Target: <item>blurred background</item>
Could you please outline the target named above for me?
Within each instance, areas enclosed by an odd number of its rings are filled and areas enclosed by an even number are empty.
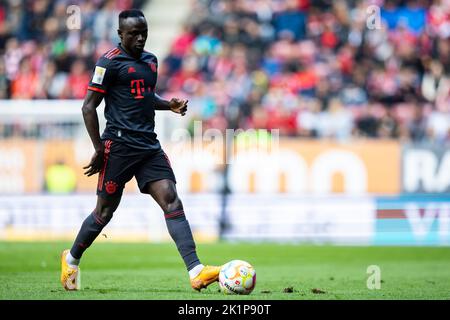
[[[189,112],[184,118],[167,112],[156,112],[156,132],[171,161],[178,181],[177,186],[195,237],[199,241],[229,240],[299,242],[368,245],[450,245],[450,0],[384,0],[362,1],[302,0],[203,0],[91,1],[3,0],[0,6],[0,240],[72,240],[84,219],[95,205],[96,177],[84,177],[82,167],[90,161],[93,149],[82,120],[81,107],[96,60],[119,42],[117,31],[119,11],[131,8],[141,8],[150,24],[146,50],[155,53],[159,59],[157,93],[168,99],[176,97],[189,100]],[[121,205],[99,241],[170,241],[161,211],[150,197],[139,194],[134,179],[127,186]],[[222,147],[214,149],[207,133],[222,134]],[[225,136],[226,129],[243,129],[243,133],[230,138]],[[235,151],[230,142],[244,143],[245,147]],[[180,133],[186,133],[190,139],[176,140]]]

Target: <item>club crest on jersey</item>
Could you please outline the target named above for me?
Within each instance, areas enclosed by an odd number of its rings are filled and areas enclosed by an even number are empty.
[[[106,73],[106,68],[100,67],[101,66],[96,66],[95,69],[92,81],[94,83],[99,84],[101,85],[103,81],[105,73]]]
[[[117,183],[116,183],[112,181],[109,181],[105,183],[105,189],[108,194],[112,194],[116,192],[118,186]]]
[[[153,62],[152,62],[148,63],[148,64],[153,72],[156,72],[157,70],[157,64]]]
[[[134,67],[130,66],[128,69],[128,73],[135,73],[136,71]]]

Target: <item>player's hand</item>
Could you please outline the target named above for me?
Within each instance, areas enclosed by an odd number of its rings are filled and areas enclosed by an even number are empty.
[[[104,163],[104,150],[98,150],[100,151],[96,151],[92,157],[90,163],[86,166],[82,168],[87,170],[83,173],[86,174],[84,175],[91,176],[101,171],[102,168]]]
[[[183,116],[186,114],[187,110],[187,106],[188,100],[181,100],[177,98],[172,98],[169,102],[169,106],[171,111],[182,115]]]

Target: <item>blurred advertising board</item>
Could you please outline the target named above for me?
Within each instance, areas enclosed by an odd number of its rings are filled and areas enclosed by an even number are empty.
[[[242,152],[237,154],[234,162],[230,166],[230,183],[233,191],[242,192],[285,193],[301,195],[308,194],[330,194],[334,193],[352,195],[363,195],[368,193],[385,194],[397,194],[400,190],[399,178],[400,148],[398,142],[388,141],[355,141],[351,143],[343,143],[324,141],[315,141],[293,140],[280,140],[278,150],[269,154],[259,153],[253,156],[251,152]]]
[[[26,240],[30,241],[41,240],[73,240],[84,220],[95,208],[96,198],[95,194],[76,194],[72,195],[35,195],[13,196],[0,196],[0,240],[15,241]],[[112,220],[103,230],[97,239],[101,241],[147,241],[151,242],[170,241],[162,211],[149,195],[137,194],[132,194],[124,197]],[[197,240],[204,242],[216,240],[218,236],[219,208],[220,202],[217,195],[212,194],[193,197],[183,197],[183,204],[186,212],[189,212],[188,218],[194,235]]]
[[[42,190],[42,181],[39,173],[40,173],[42,166],[42,158],[39,151],[39,145],[35,141],[13,140],[4,140],[0,142],[0,182],[0,193],[13,193],[36,192]]]
[[[279,144],[269,151],[250,149],[242,149],[235,152],[228,164],[228,180],[231,191],[235,193],[288,194],[304,195],[339,194],[354,195],[377,194],[393,195],[401,193],[401,151],[399,143],[392,141],[357,141],[350,143],[280,139]],[[82,167],[89,163],[92,153],[92,147],[89,139],[82,140],[30,140],[0,141],[0,177],[9,182],[0,186],[0,193],[6,194],[37,193],[45,191],[46,171],[54,163],[64,163],[76,174],[76,192],[94,192],[97,184],[96,177],[84,177]],[[182,146],[172,143],[164,143],[164,148],[170,159],[178,181],[178,190],[183,192],[200,193],[216,192],[222,189],[223,183],[222,171],[224,164],[219,161],[217,156],[210,147],[191,148],[186,143]],[[126,187],[125,192],[132,193],[139,192],[133,179]]]
[[[226,215],[222,216],[223,199],[217,194],[190,194],[180,194],[184,207],[196,241],[201,242],[217,241],[220,236],[220,226],[223,221],[225,228],[222,234],[222,239],[232,241],[302,243],[352,245],[450,245],[450,197],[408,196],[375,197],[367,196],[309,196],[245,194],[229,196]],[[77,195],[68,196],[46,195],[0,196],[0,240],[13,241],[65,240],[73,241],[84,219],[92,210],[95,204],[95,195]],[[148,195],[131,194],[124,197],[112,220],[98,237],[98,241],[115,241],[170,242],[162,211]],[[224,221],[220,217],[227,217]]]
[[[402,188],[404,193],[423,193],[440,194],[445,193],[450,194],[450,147],[441,145],[403,145],[402,152]]]
[[[280,140],[278,148],[269,152],[263,152],[251,150],[241,150],[235,153],[229,164],[228,176],[230,189],[235,193],[292,194],[339,194],[356,195],[373,194],[377,195],[416,194],[450,194],[450,148],[441,146],[400,144],[392,141],[359,141],[349,144],[321,141]],[[82,167],[89,163],[93,148],[88,140],[2,140],[0,144],[0,179],[7,182],[0,185],[0,194],[38,193],[45,191],[46,171],[53,164],[63,162],[76,174],[76,192],[94,192],[97,184],[96,177],[84,177]],[[223,166],[208,148],[181,152],[179,146],[167,142],[164,148],[170,159],[178,181],[178,190],[185,192],[201,193],[219,191],[223,183],[222,171]],[[139,192],[133,179],[124,191],[130,193]]]
[[[227,220],[228,226],[223,237],[228,240],[296,242],[346,244],[367,245],[371,244],[375,229],[374,213],[376,212],[375,202],[369,197],[305,196],[301,197],[289,195],[275,195],[270,197],[262,195],[234,195],[230,198],[227,210]]]
[[[450,245],[450,197],[411,196],[375,197],[348,197],[336,196],[302,197],[278,196],[264,197],[256,195],[250,196],[243,196],[235,195],[230,200],[228,209],[229,227],[225,234],[225,238],[229,240],[297,242],[342,244],[355,245]]]
[[[417,195],[411,196],[405,195],[396,197],[380,197],[376,199],[376,223],[373,244],[378,245],[450,245],[450,196],[437,196]]]

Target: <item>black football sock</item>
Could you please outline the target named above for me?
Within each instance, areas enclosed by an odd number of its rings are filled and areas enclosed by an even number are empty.
[[[71,255],[76,259],[80,259],[85,250],[89,247],[107,224],[110,220],[105,220],[98,216],[96,212],[94,211],[85,219],[78,234],[70,251]]]
[[[200,264],[200,262],[196,252],[196,248],[191,231],[189,223],[185,216],[184,212],[182,209],[174,211],[165,214],[166,223],[170,235],[174,241],[180,254],[183,259],[185,264],[188,271]]]

